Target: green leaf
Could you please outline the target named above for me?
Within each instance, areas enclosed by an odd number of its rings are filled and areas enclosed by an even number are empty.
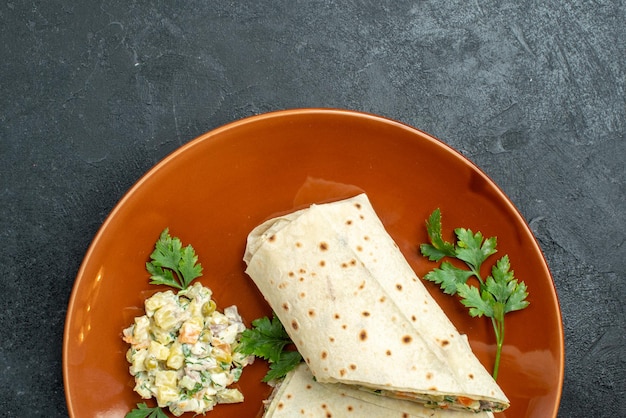
[[[439,208],[436,208],[431,214],[426,222],[427,232],[429,236],[431,244],[423,244],[420,246],[420,250],[424,256],[428,257],[432,261],[437,261],[446,256],[455,256],[455,248],[453,244],[444,240],[442,234],[442,230],[441,213]]]
[[[503,305],[504,313],[523,309],[529,305],[529,302],[524,299],[528,296],[527,288],[524,282],[519,283],[514,277],[514,273],[510,268],[510,262],[507,254],[496,262],[496,264],[492,269],[492,275],[487,278],[485,285],[486,290],[493,295],[494,299]]]
[[[496,301],[505,302],[510,295],[511,289],[509,285],[514,277],[514,272],[510,270],[510,264],[507,254],[500,259],[496,263],[492,268],[492,274],[486,278],[485,289],[493,296]]]
[[[279,379],[285,376],[288,372],[294,368],[303,360],[301,354],[297,351],[283,351],[279,358],[277,362],[270,363],[270,370],[263,379],[263,382],[268,382],[272,380]]]
[[[271,320],[267,317],[257,319],[252,322],[253,328],[244,330],[241,337],[237,350],[243,354],[256,356],[272,362],[276,362],[280,359],[281,352],[286,345],[292,343],[282,324],[275,315]]]
[[[457,287],[459,296],[461,297],[461,303],[465,306],[469,308],[469,314],[473,317],[480,317],[484,315],[493,319],[494,314],[492,304],[492,298],[489,297],[488,292],[479,292],[478,288],[474,286],[470,286],[466,284],[462,284]]]
[[[437,248],[430,244],[425,244],[425,243],[420,245],[420,252],[431,261],[438,261],[442,259],[442,258],[446,256],[446,253],[442,251],[437,249]]]
[[[279,319],[274,315],[271,320],[267,317],[257,319],[252,322],[253,328],[245,330],[242,334],[239,346],[235,349],[239,352],[246,355],[254,355],[268,361],[270,369],[262,381],[266,382],[283,377],[289,371],[295,367],[303,359],[299,352],[291,350],[285,350],[286,346],[293,343],[290,338]]]
[[[505,305],[505,313],[514,311],[521,310],[529,306],[530,302],[526,300],[528,293],[527,288],[524,282],[518,282],[514,280],[515,283],[514,288]]]
[[[168,418],[166,414],[162,410],[161,408],[157,407],[152,408],[148,407],[145,403],[139,403],[136,408],[126,414],[124,418]]]
[[[151,274],[150,283],[170,286],[179,289],[186,289],[193,280],[202,275],[202,266],[197,262],[198,258],[191,244],[184,248],[180,239],[169,235],[169,231],[167,227],[161,234],[153,252],[150,256],[151,261],[146,263],[146,269]]]
[[[153,264],[148,262],[146,266],[147,271],[151,274],[151,278],[150,284],[171,286],[179,289],[183,289],[181,285],[177,281],[174,276],[171,270],[166,270]]]
[[[162,233],[159,239],[155,245],[155,249],[151,256],[153,263],[157,266],[173,270],[177,270],[181,257],[181,252],[182,244],[179,239],[170,237],[167,227]]]
[[[182,276],[183,282],[183,287],[185,288],[196,278],[202,276],[202,267],[200,264],[196,264],[198,260],[198,258],[192,246],[189,245],[182,250],[182,255],[181,259],[179,263],[179,270]]]
[[[428,280],[440,285],[440,287],[444,293],[452,295],[456,294],[458,285],[466,283],[469,278],[473,275],[473,272],[457,268],[449,262],[443,262],[440,267],[431,271],[424,276],[424,279]]]
[[[456,228],[455,232],[457,236],[457,244],[456,257],[470,265],[474,270],[479,271],[482,264],[488,257],[496,252],[495,248],[497,243],[496,237],[489,238],[483,241],[483,236],[480,231],[475,234],[470,229],[460,228]]]

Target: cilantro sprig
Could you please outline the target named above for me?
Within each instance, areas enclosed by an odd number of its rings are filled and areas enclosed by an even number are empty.
[[[268,382],[272,380],[279,379],[283,377],[298,364],[302,361],[302,355],[297,351],[284,349],[293,343],[279,319],[274,315],[271,320],[267,317],[258,318],[251,323],[253,327],[243,331],[240,342],[236,350],[245,355],[253,355],[268,361],[270,369],[263,379],[263,382]]]
[[[168,418],[168,416],[163,412],[161,408],[157,407],[151,408],[146,405],[146,403],[139,403],[136,408],[126,414],[124,418]]]
[[[528,293],[526,284],[515,279],[508,255],[501,257],[492,267],[490,275],[483,279],[480,268],[489,257],[496,252],[497,237],[484,238],[482,233],[463,228],[455,228],[456,243],[447,242],[443,237],[440,209],[435,209],[426,222],[430,243],[420,244],[420,252],[430,260],[438,262],[446,257],[463,261],[468,269],[462,269],[447,261],[425,275],[424,279],[431,281],[439,285],[443,292],[450,295],[458,294],[463,305],[469,308],[469,314],[473,317],[487,317],[491,319],[496,339],[496,354],[494,362],[493,377],[497,379],[505,332],[504,314],[526,308],[530,304],[526,299]],[[468,285],[467,281],[474,276],[478,282],[478,286]]]
[[[152,261],[146,263],[146,268],[151,275],[150,280],[150,284],[165,285],[183,290],[187,288],[192,281],[202,275],[202,266],[197,262],[198,258],[195,251],[191,245],[184,247],[180,239],[175,237],[171,237],[167,227],[161,234],[150,257]]]

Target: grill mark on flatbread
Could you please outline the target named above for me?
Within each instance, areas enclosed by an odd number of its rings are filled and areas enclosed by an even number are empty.
[[[441,347],[445,347],[449,345],[450,343],[450,341],[446,340],[441,340],[437,339],[436,341],[438,342]]]
[[[345,268],[352,267],[356,266],[357,262],[355,259],[351,259],[351,260],[347,262],[343,262],[341,263],[341,267],[345,269]]]

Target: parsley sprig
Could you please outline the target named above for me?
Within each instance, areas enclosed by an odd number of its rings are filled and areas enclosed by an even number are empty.
[[[187,288],[192,281],[202,275],[202,266],[197,262],[198,258],[195,251],[191,245],[184,247],[180,239],[169,235],[169,230],[167,227],[161,234],[150,257],[152,261],[146,263],[146,268],[151,275],[151,279],[150,284],[158,284],[166,285],[183,290]]]
[[[239,346],[235,349],[245,355],[254,355],[268,361],[270,369],[263,379],[263,382],[268,382],[272,380],[279,379],[283,377],[298,364],[302,361],[302,356],[298,351],[284,349],[293,343],[279,319],[274,315],[271,320],[267,317],[258,318],[252,322],[253,328],[247,329],[243,331]]]
[[[463,305],[469,308],[469,314],[473,317],[485,316],[491,319],[496,339],[496,353],[493,371],[493,378],[497,379],[501,354],[505,332],[504,314],[526,308],[530,303],[525,299],[528,295],[527,287],[524,282],[518,282],[511,268],[508,255],[504,255],[492,266],[491,274],[484,279],[481,275],[481,266],[496,251],[497,237],[484,238],[481,232],[474,233],[471,229],[458,228],[454,230],[457,239],[456,244],[446,241],[442,236],[441,209],[435,209],[426,222],[430,243],[420,244],[420,252],[430,260],[438,262],[445,257],[455,258],[464,262],[469,269],[458,268],[449,261],[445,261],[438,267],[426,274],[423,278],[439,285],[444,293],[452,295],[458,294]],[[467,281],[473,276],[478,280],[479,286],[468,285]]]
[[[157,407],[151,408],[146,405],[146,403],[139,403],[136,408],[126,414],[124,418],[168,418],[168,416],[163,412],[161,408]]]

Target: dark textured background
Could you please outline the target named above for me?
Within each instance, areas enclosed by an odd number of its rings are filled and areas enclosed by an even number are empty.
[[[63,328],[67,303],[80,261],[99,226],[126,190],[148,169],[173,150],[202,133],[236,119],[268,111],[296,107],[339,107],[376,113],[405,122],[437,136],[475,162],[501,186],[529,222],[547,257],[562,305],[566,343],[566,372],[560,417],[626,416],[626,252],[624,241],[626,234],[626,7],[623,1],[509,1],[479,0],[457,1],[166,1],[13,1],[0,3],[0,279],[4,295],[0,304],[0,415],[10,417],[66,416],[61,360]]]

